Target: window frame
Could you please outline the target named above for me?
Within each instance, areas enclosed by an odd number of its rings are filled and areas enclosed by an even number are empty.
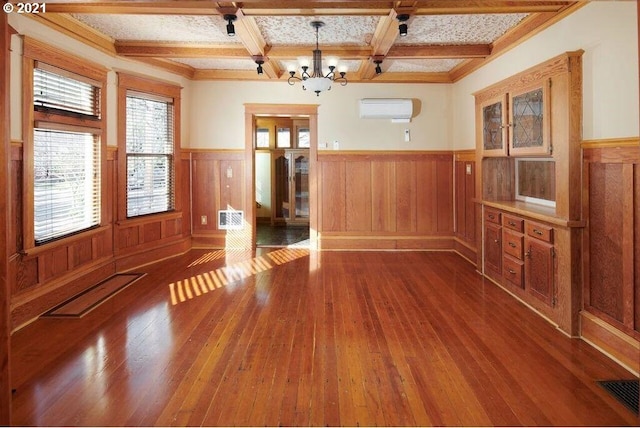
[[[181,87],[177,85],[161,82],[152,79],[119,72],[118,77],[118,153],[118,187],[117,216],[118,222],[138,221],[142,218],[172,214],[181,211],[181,201],[179,189],[180,175],[181,145],[180,140],[181,130]],[[147,95],[151,100],[160,98],[173,100],[173,155],[172,159],[173,189],[173,208],[167,211],[137,215],[129,217],[127,213],[127,156],[126,139],[127,97],[130,92]]]
[[[27,252],[36,248],[48,248],[70,237],[92,232],[97,227],[102,227],[107,217],[107,184],[106,139],[106,105],[107,69],[100,65],[93,63],[29,37],[23,37],[23,48],[22,72],[23,80],[23,121],[23,172],[22,189],[23,193],[22,240],[23,251]],[[96,152],[98,156],[99,190],[99,220],[97,225],[57,236],[37,244],[35,238],[35,204],[34,200],[35,182],[35,163],[34,136],[36,127],[65,132],[89,132],[99,139]],[[79,115],[63,111],[57,112],[52,110],[38,111],[34,104],[34,69],[39,68],[50,71],[50,67],[58,69],[63,73],[69,73],[78,80],[87,80],[99,88],[99,116]]]

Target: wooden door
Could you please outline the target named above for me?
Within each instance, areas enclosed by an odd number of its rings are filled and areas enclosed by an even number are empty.
[[[501,226],[491,223],[485,223],[484,234],[484,261],[485,271],[489,270],[490,272],[499,276],[502,271],[502,255]]]
[[[555,290],[554,283],[554,250],[553,245],[530,237],[525,237],[526,258],[525,263],[525,285],[531,294],[538,298],[547,304],[553,307]]]

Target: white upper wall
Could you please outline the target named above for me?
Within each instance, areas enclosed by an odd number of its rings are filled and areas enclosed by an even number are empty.
[[[338,141],[340,150],[451,150],[451,85],[429,84],[392,84],[350,83],[346,86],[335,85],[332,89],[317,96],[311,92],[302,90],[301,85],[290,86],[285,82],[224,82],[196,81],[191,83],[191,133],[190,148],[221,148],[244,149],[244,103],[300,104],[318,104],[318,143],[327,143],[329,149],[333,149],[333,142]],[[388,119],[360,119],[358,101],[362,98],[410,98],[421,108],[414,110],[414,116],[410,123],[393,123]],[[411,141],[404,142],[404,130],[409,128]]]
[[[637,15],[637,3],[633,1],[593,1],[554,25],[491,62],[455,84],[453,90],[453,148],[475,148],[474,115],[474,98],[472,93],[567,51],[584,50],[583,61],[583,140],[634,137],[639,136],[639,93]]]

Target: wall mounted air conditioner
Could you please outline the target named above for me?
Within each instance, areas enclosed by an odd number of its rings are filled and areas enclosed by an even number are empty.
[[[397,123],[405,123],[410,122],[413,112],[413,103],[411,99],[372,98],[368,98],[359,100],[360,118],[365,119],[391,119],[392,122]]]

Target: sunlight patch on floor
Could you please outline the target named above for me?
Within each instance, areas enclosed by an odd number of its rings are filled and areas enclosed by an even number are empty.
[[[172,305],[177,305],[221,288],[232,282],[241,280],[273,268],[276,265],[281,265],[309,255],[309,250],[304,248],[284,248],[248,259],[238,261],[228,265],[168,284]],[[221,259],[227,256],[227,250],[219,250],[205,254],[188,266],[190,267]]]

